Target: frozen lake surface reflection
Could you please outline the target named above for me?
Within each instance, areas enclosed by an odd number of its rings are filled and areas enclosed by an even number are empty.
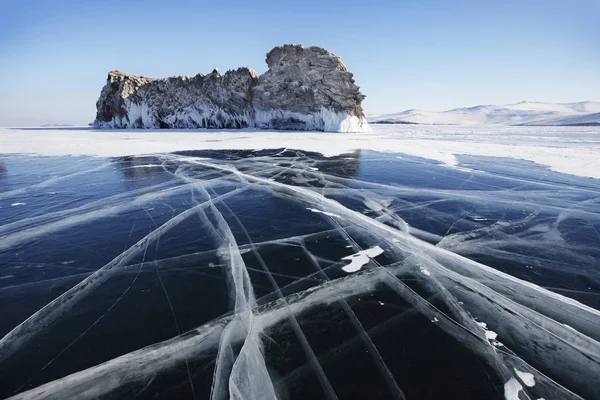
[[[600,181],[556,173],[529,162],[459,155],[459,168],[451,168],[409,155],[358,151],[330,158],[301,150],[275,149],[255,151],[193,151],[150,156],[112,158],[4,156],[0,169],[0,397],[31,399],[97,398],[330,399],[599,399],[600,377]]]

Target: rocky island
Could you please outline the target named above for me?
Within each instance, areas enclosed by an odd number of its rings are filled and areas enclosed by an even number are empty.
[[[162,128],[216,128],[225,129],[248,128],[291,130],[315,130],[337,132],[362,132],[370,130],[361,106],[364,96],[340,57],[320,47],[304,47],[300,45],[286,45],[276,47],[267,54],[268,71],[259,76],[253,69],[244,67],[221,74],[217,69],[207,75],[201,74],[191,77],[183,76],[157,79],[125,74],[118,71],[110,72],[97,104],[95,127],[120,129],[135,128],[157,129]]]

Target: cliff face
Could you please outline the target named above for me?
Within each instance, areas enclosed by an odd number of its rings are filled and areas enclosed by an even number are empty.
[[[236,128],[252,126],[252,116],[248,114],[251,109],[251,88],[258,82],[258,76],[255,71],[247,68],[239,68],[222,75],[216,70],[207,75],[199,74],[193,77],[174,77],[163,79],[154,79],[125,74],[115,71],[109,73],[107,83],[102,90],[97,106],[96,126],[107,128]]]
[[[101,128],[235,128],[254,127],[264,129],[318,130],[342,132],[358,132],[370,130],[360,105],[364,97],[339,57],[319,47],[305,47],[297,45],[286,45],[272,49],[267,55],[268,71],[260,77],[251,68],[241,68],[221,74],[216,70],[207,75],[199,74],[193,77],[176,77],[156,79],[124,74],[117,71],[110,72],[97,104],[97,114],[94,126]]]

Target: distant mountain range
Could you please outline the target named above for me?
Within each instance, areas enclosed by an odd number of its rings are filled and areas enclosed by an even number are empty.
[[[393,114],[374,115],[368,116],[369,123],[391,124],[412,124],[485,125],[489,124],[506,125],[551,126],[600,126],[600,102],[584,101],[585,102],[569,103],[523,102],[507,105],[482,105],[465,108],[460,108],[439,112],[432,112],[413,109]]]

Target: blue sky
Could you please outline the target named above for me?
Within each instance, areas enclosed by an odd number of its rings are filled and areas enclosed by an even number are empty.
[[[129,73],[154,77],[207,73],[217,66],[221,71],[242,66],[251,66],[261,73],[266,70],[265,55],[273,46],[288,43],[321,46],[341,56],[367,97],[363,105],[367,113],[389,113],[411,108],[437,110],[480,104],[504,104],[525,100],[564,102],[600,99],[600,0],[530,0],[462,1],[442,0],[381,1],[377,0],[227,1],[27,0],[2,0],[0,11],[0,126],[57,123],[86,124],[95,118],[95,104],[108,71],[116,69]]]

